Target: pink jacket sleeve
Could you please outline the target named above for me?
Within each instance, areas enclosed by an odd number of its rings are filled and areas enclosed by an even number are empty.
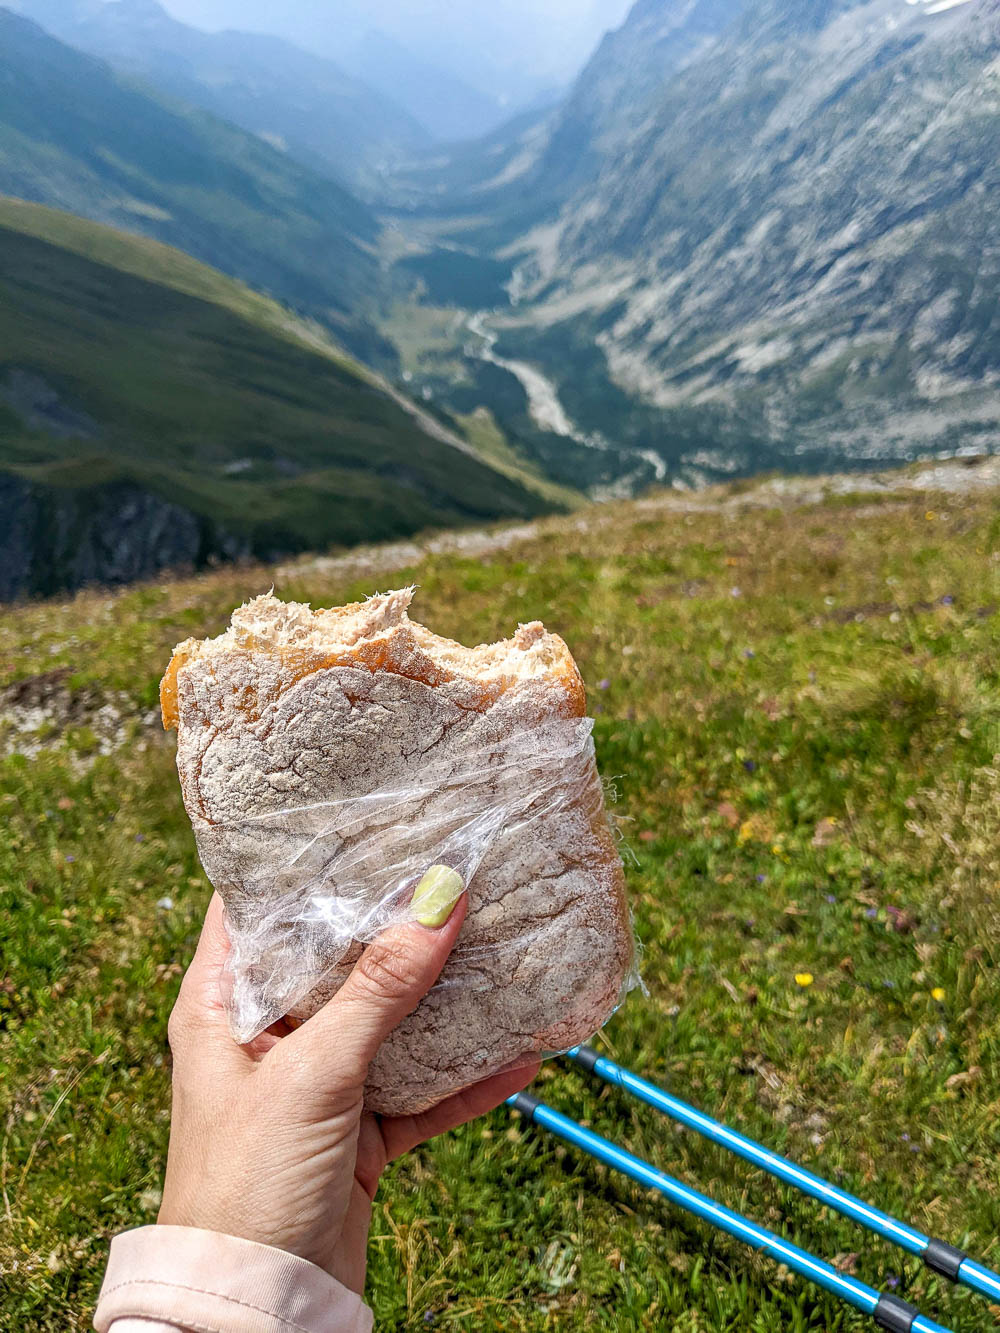
[[[188,1227],[148,1226],[115,1236],[94,1320],[97,1333],[371,1333],[374,1317],[362,1299],[313,1264],[277,1248],[222,1234]]]

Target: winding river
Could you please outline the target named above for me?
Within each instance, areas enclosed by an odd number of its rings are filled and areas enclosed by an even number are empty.
[[[662,458],[652,450],[632,448],[617,449],[600,433],[586,433],[573,423],[562,404],[555,384],[535,366],[526,362],[500,357],[494,350],[499,336],[486,326],[489,311],[478,311],[467,318],[466,327],[478,340],[473,351],[479,358],[507,371],[518,379],[526,393],[530,417],[540,429],[568,438],[585,447],[619,454],[622,458],[639,460],[652,468],[655,481],[661,482],[666,479],[667,469]],[[631,494],[632,490],[628,477],[622,479],[622,486],[613,488],[615,493]]]

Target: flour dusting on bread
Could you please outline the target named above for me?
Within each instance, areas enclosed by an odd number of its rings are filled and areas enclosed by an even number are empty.
[[[579,673],[566,644],[537,621],[520,626],[511,639],[469,648],[431,632],[408,617],[414,589],[404,588],[330,611],[259,596],[234,612],[229,630],[213,639],[179,644],[162,685],[164,724],[178,727],[177,761],[182,790],[207,873],[223,897],[232,925],[249,932],[289,890],[289,864],[300,865],[302,832],[313,811],[355,810],[383,791],[419,790],[420,805],[400,815],[397,828],[384,836],[387,864],[405,853],[408,819],[445,828],[489,808],[525,811],[495,833],[469,884],[469,911],[457,946],[438,985],[384,1045],[372,1067],[365,1100],[386,1114],[417,1111],[520,1057],[585,1041],[613,1010],[631,966],[632,944],[621,863],[605,817]],[[549,778],[559,799],[532,795],[530,774],[537,765],[538,737],[554,734],[581,735],[587,744]],[[322,979],[289,1010],[294,1018],[306,1019],[338,989],[364,945],[329,956]],[[310,869],[316,883],[335,894],[343,860],[333,856]],[[323,837],[353,846],[366,830],[337,831],[333,815],[324,813]],[[427,866],[441,860],[429,841]]]

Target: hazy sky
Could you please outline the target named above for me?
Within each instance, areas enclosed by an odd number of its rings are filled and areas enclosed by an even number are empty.
[[[358,42],[367,28],[377,28],[431,61],[474,80],[493,95],[521,99],[532,90],[568,81],[584,62],[603,32],[620,24],[631,5],[631,0],[163,0],[168,10],[185,21],[205,28],[236,27],[276,33],[334,58]]]

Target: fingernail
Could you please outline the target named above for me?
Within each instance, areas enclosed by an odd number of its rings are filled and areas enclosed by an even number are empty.
[[[411,901],[411,907],[418,922],[426,927],[440,927],[447,921],[465,888],[462,878],[455,870],[445,865],[434,865],[427,870],[415,888]]]

